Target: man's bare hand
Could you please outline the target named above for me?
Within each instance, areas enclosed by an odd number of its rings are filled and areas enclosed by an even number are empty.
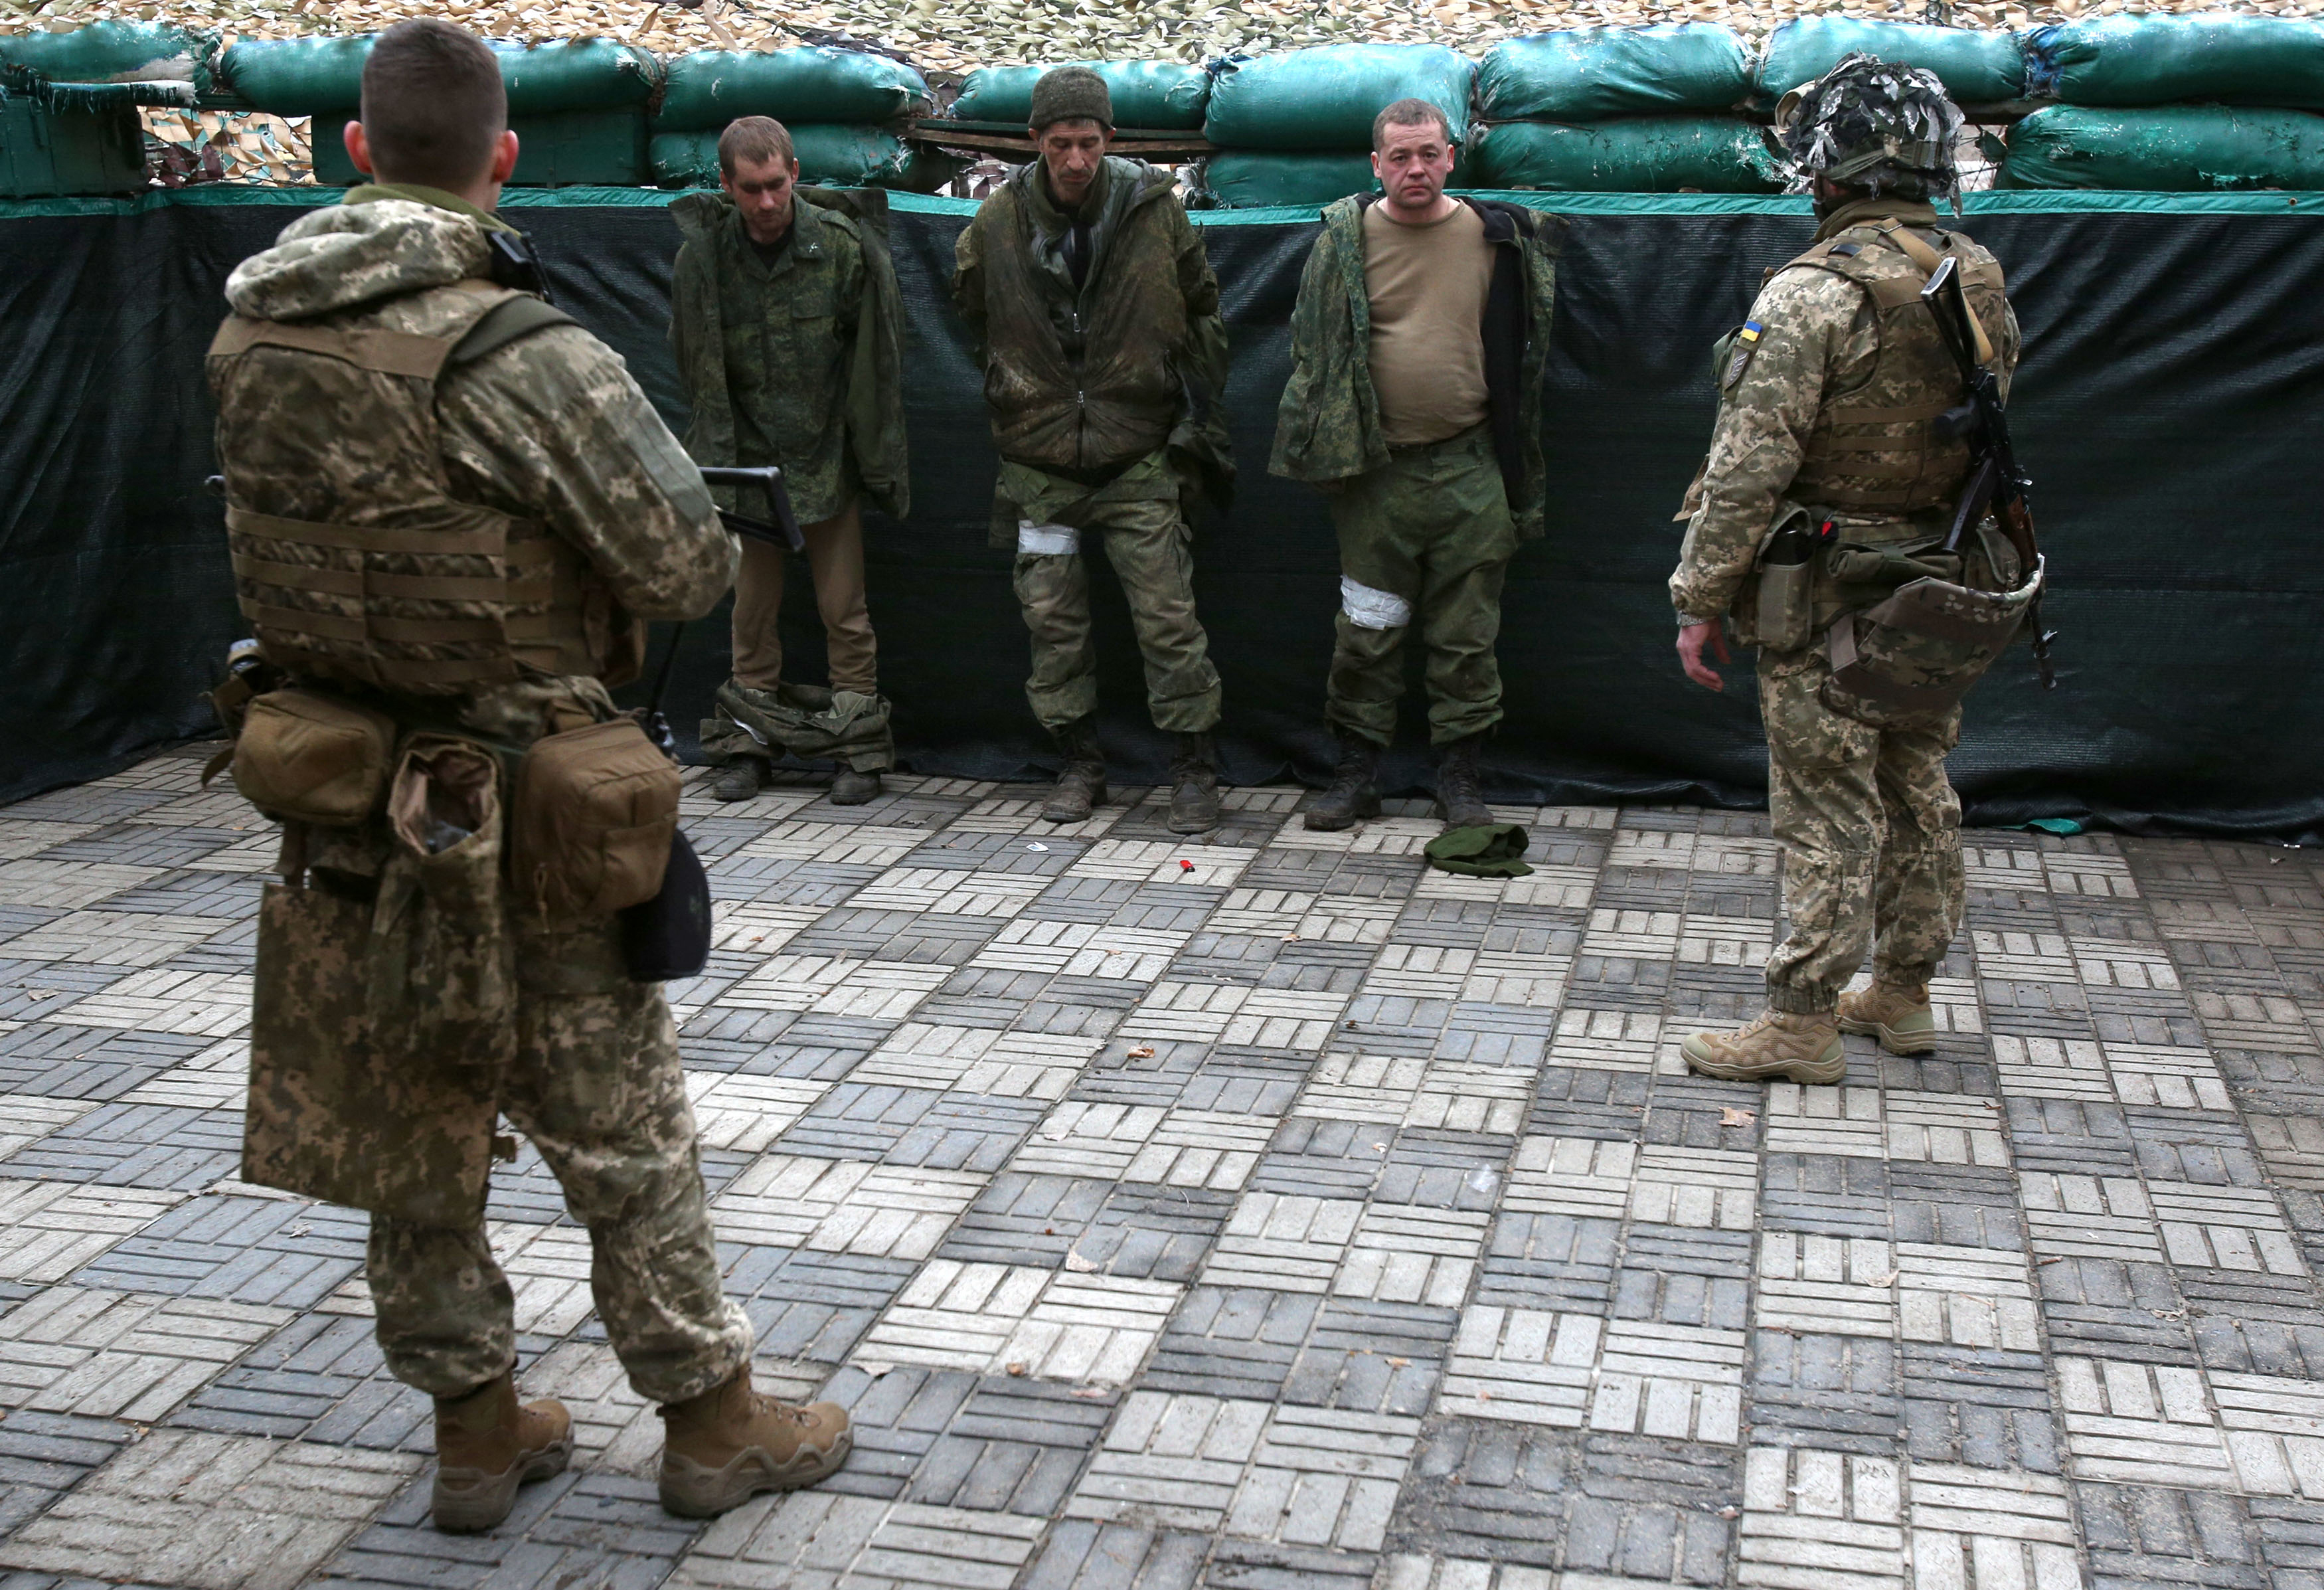
[[[1712,691],[1723,691],[1723,679],[1704,660],[1705,650],[1711,651],[1720,666],[1729,664],[1732,661],[1723,634],[1724,624],[1715,620],[1708,623],[1689,625],[1678,631],[1677,650],[1683,671],[1691,680]]]

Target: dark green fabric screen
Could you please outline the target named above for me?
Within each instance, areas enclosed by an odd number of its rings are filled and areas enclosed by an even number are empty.
[[[2324,702],[2317,692],[2324,488],[2324,196],[2032,194],[1981,195],[1965,224],[2002,257],[2027,335],[2015,413],[2053,567],[2061,686],[2043,698],[2016,652],[1973,696],[1954,772],[1979,822],[2087,813],[2117,824],[2294,835],[2324,831]],[[56,200],[0,207],[0,572],[12,605],[0,723],[0,799],[104,773],[160,744],[207,732],[203,691],[235,634],[219,508],[198,486],[213,467],[201,362],[226,273],[319,195],[217,188],[132,201]],[[1500,652],[1508,717],[1489,759],[1497,792],[1510,800],[1759,802],[1765,776],[1748,668],[1720,698],[1685,685],[1675,667],[1664,582],[1679,542],[1671,520],[1711,421],[1708,344],[1740,318],[1763,270],[1804,245],[1812,226],[1801,201],[1746,196],[1526,195],[1571,217],[1547,409],[1554,487],[1549,532],[1512,566]],[[944,289],[965,203],[897,196],[892,237],[910,315],[915,517],[870,527],[872,603],[902,754],[914,769],[988,778],[1028,774],[1048,755],[1020,695],[1025,644],[1005,555],[983,544],[993,467],[976,377]],[[1264,472],[1298,274],[1315,226],[1312,211],[1249,211],[1202,217],[1235,338],[1230,404],[1243,476],[1237,511],[1197,544],[1198,596],[1226,687],[1226,767],[1238,782],[1321,774],[1331,751],[1319,715],[1337,590],[1334,544],[1319,497]],[[662,337],[675,232],[652,191],[575,190],[511,196],[507,210],[544,254],[559,301],[616,347],[675,424],[685,419]],[[1126,610],[1097,559],[1106,736],[1126,781],[1159,776],[1168,746],[1148,726]],[[724,613],[687,629],[670,716],[689,730],[726,669]],[[801,677],[816,678],[822,648],[804,579],[794,581],[785,641]],[[1415,696],[1390,781],[1416,786],[1427,765]]]

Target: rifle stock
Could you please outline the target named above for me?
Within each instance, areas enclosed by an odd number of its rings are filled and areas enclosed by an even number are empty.
[[[719,509],[721,520],[727,529],[743,537],[787,548],[795,552],[805,553],[805,541],[790,504],[780,467],[702,467],[700,472],[706,485],[757,488],[763,494],[772,522],[752,518],[734,511]]]

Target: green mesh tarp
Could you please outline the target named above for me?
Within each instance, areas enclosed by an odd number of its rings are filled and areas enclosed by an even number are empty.
[[[2161,821],[2225,832],[2324,832],[2324,702],[2317,693],[2324,460],[2313,428],[2324,394],[2324,196],[2000,193],[1973,203],[1967,224],[2007,266],[2027,337],[2014,415],[2052,561],[2061,685],[2044,698],[2017,651],[1972,696],[1955,772],[1979,822],[2087,812],[2132,827]],[[205,689],[239,626],[230,596],[220,507],[199,485],[213,466],[201,364],[226,273],[319,196],[215,188],[140,200],[48,200],[0,208],[0,577],[13,598],[0,723],[0,799],[106,772],[159,744],[206,732]],[[1676,669],[1665,582],[1680,539],[1669,518],[1697,462],[1712,411],[1705,348],[1740,318],[1765,266],[1797,252],[1812,231],[1803,203],[1773,196],[1525,195],[1571,217],[1545,415],[1553,487],[1548,534],[1512,565],[1500,649],[1508,717],[1488,758],[1496,792],[1510,799],[1760,801],[1764,756],[1747,669],[1723,698],[1687,686]],[[965,203],[896,196],[890,226],[909,317],[914,518],[868,526],[870,592],[901,754],[916,769],[988,778],[1025,774],[1049,754],[1021,698],[1025,642],[1006,554],[984,546],[993,463],[976,374],[944,286]],[[1332,749],[1320,716],[1337,593],[1335,546],[1318,496],[1264,473],[1299,273],[1314,231],[1314,211],[1252,210],[1202,217],[1234,337],[1229,409],[1243,478],[1234,513],[1197,541],[1197,595],[1226,687],[1225,766],[1237,782],[1322,774]],[[684,419],[663,336],[675,230],[654,192],[575,190],[512,196],[506,213],[537,240],[560,302],[614,345],[674,422]],[[1107,736],[1124,783],[1160,776],[1168,746],[1148,725],[1129,618],[1102,559],[1093,559]],[[669,716],[698,718],[727,667],[724,614],[688,628]],[[800,578],[784,638],[799,679],[820,679],[821,636]],[[1387,774],[1411,788],[1426,767],[1416,697]]]

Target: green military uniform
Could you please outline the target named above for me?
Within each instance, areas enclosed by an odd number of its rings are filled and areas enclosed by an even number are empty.
[[[1832,536],[1816,568],[1810,643],[1784,651],[1763,645],[1758,664],[1774,834],[1784,848],[1784,894],[1790,931],[1766,966],[1769,1009],[1799,1016],[1829,1013],[1869,951],[1883,979],[1923,985],[1958,932],[1964,903],[1959,804],[1943,763],[1960,734],[1958,705],[1893,727],[1866,721],[1830,705],[1831,641],[1839,621],[1876,603],[1895,584],[1856,586],[1848,576],[1887,553],[1923,557],[1944,538],[1969,467],[1969,448],[1936,422],[1963,402],[1962,379],[1918,292],[1936,259],[1952,257],[2006,384],[2018,354],[2019,333],[1992,255],[1961,234],[1941,228],[1928,203],[1890,196],[1859,199],[1824,217],[1809,252],[1772,275],[1719,363],[1720,408],[1709,455],[1686,509],[1690,527],[1670,587],[1682,621],[1717,621],[1734,614],[1744,639],[1756,640],[1754,562],[1784,504],[1798,504]],[[1951,566],[1952,578],[1977,589],[2007,589],[2019,574],[2008,546],[1988,530]]]
[[[1215,279],[1165,171],[1109,156],[1080,207],[1069,216],[1052,202],[1039,162],[1024,166],[982,206],[957,244],[954,300],[976,337],[1001,469],[996,486],[991,543],[1016,550],[1015,584],[1033,643],[1027,698],[1039,723],[1056,732],[1087,719],[1097,710],[1096,668],[1082,536],[1097,533],[1129,599],[1145,665],[1150,714],[1157,728],[1182,735],[1207,734],[1221,720],[1222,689],[1194,603],[1188,506],[1206,495],[1220,506],[1231,472],[1217,399],[1223,388],[1228,354]]]
[[[395,722],[403,744],[419,726],[513,759],[552,732],[615,719],[604,680],[634,670],[645,620],[706,612],[732,579],[736,554],[695,470],[613,352],[573,324],[540,324],[470,357],[462,346],[515,295],[487,282],[495,217],[434,190],[370,187],[301,218],[229,278],[230,319],[210,360],[239,596],[270,660]],[[374,814],[350,827],[287,826],[283,884],[270,888],[260,938],[260,1025],[296,1035],[303,1009],[318,1033],[373,1003],[456,1037],[462,1053],[412,1053],[420,1065],[468,1064],[471,1083],[540,1151],[592,1239],[594,1295],[612,1343],[641,1395],[677,1403],[729,1381],[748,1361],[753,1333],[741,1310],[724,1299],[671,1018],[659,987],[628,978],[613,916],[548,918],[498,884],[500,818],[432,857],[393,836],[409,814]],[[464,1396],[512,1365],[512,1290],[489,1252],[479,1197],[407,1186],[344,1191],[374,1213],[368,1269],[382,1345],[393,1375],[441,1399]],[[314,1099],[295,1075],[254,1075],[253,1116],[292,1131]],[[460,1164],[435,1119],[393,1123],[415,1164]],[[327,1143],[380,1138],[383,1123],[314,1119],[310,1136]]]

